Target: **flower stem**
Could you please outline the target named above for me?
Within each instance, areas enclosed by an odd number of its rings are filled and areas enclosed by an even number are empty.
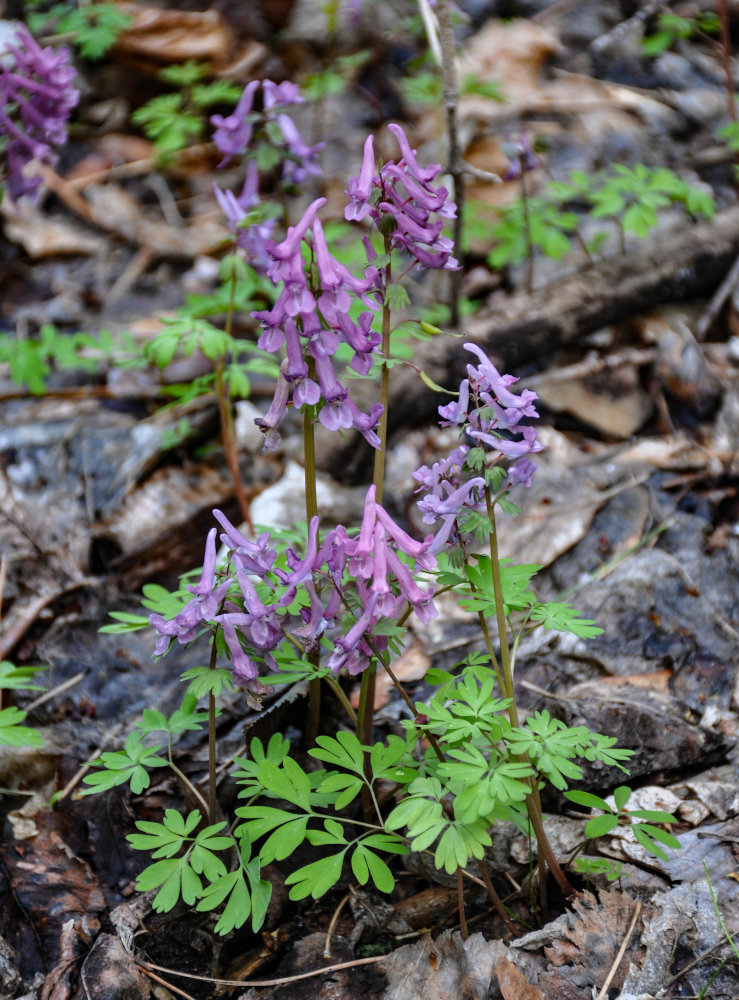
[[[384,288],[385,294],[383,302],[381,351],[383,360],[380,389],[380,399],[383,409],[377,430],[381,445],[375,452],[373,475],[373,483],[376,488],[376,502],[382,505],[386,460],[386,452],[388,420],[389,384],[389,368],[387,364],[390,354],[391,310],[387,300],[387,292],[392,280],[392,267],[389,261],[384,268]],[[357,735],[361,743],[367,745],[371,744],[376,680],[376,667],[372,661],[362,674],[358,712],[358,726]],[[384,236],[385,253],[389,255],[392,249],[389,236]]]
[[[382,505],[386,459],[386,449],[388,422],[389,381],[389,368],[387,362],[390,356],[391,310],[386,297],[383,303],[382,326],[382,341],[381,348],[383,361],[381,374],[380,399],[383,409],[377,431],[381,443],[375,454],[373,476],[373,482],[376,488],[376,502]],[[389,261],[385,268],[384,290],[386,295],[392,281],[392,272],[391,265]],[[390,237],[385,236],[385,253],[389,255],[391,251]]]
[[[496,614],[499,636],[501,672],[502,670],[504,696],[510,699],[508,714],[512,726],[518,728],[520,724],[516,702],[504,607],[494,506],[489,487],[485,486],[485,495],[487,511],[491,526],[489,537],[489,548],[491,561]],[[529,779],[531,791],[526,800],[527,812],[538,843],[540,852],[563,893],[569,898],[575,894],[575,890],[568,881],[554,854],[545,832],[536,776]],[[516,758],[523,762],[531,764],[527,753]]]
[[[212,826],[216,821],[217,809],[216,793],[217,789],[217,761],[216,738],[216,709],[215,696],[211,688],[209,693],[208,706],[208,748],[209,770],[208,793],[208,808],[209,822]],[[214,671],[216,666],[217,650],[216,637],[214,634],[211,645],[210,670]]]
[[[460,927],[462,940],[466,940],[468,936],[468,930],[465,910],[464,897],[463,876],[461,866],[458,866],[456,871],[457,879],[457,894],[460,923]]]
[[[316,477],[315,435],[312,408],[305,407],[303,417],[304,463],[304,483],[306,514],[306,519],[309,525],[312,518],[318,516]],[[309,699],[305,738],[307,746],[312,746],[318,734],[321,705],[321,692],[320,679],[314,678],[309,681]],[[314,650],[308,654],[308,659],[315,667],[319,665],[319,650]]]

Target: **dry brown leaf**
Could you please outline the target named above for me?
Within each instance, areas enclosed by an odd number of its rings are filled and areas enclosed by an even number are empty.
[[[207,61],[216,65],[224,59],[230,48],[231,42],[230,32],[218,12],[211,10],[200,12],[145,7],[136,2],[119,3],[120,8],[132,17],[132,23],[118,38],[116,52],[152,61],[157,64],[180,63],[190,60]]]
[[[544,404],[555,412],[568,412],[586,424],[614,439],[629,439],[641,428],[652,412],[653,400],[639,385],[638,371],[631,367],[623,367],[617,372],[604,372],[591,378],[555,382],[550,385],[544,377],[537,385],[537,391]]]
[[[511,961],[504,957],[498,959],[496,968],[499,988],[504,1000],[546,1000],[543,993],[535,986],[530,983]]]
[[[673,674],[672,670],[665,669],[652,672],[619,676],[601,677],[597,683],[617,687],[626,685],[636,687],[646,688],[669,695],[669,682]]]
[[[113,184],[89,186],[85,193],[96,224],[130,242],[149,249],[158,256],[191,259],[211,251],[229,234],[220,216],[200,218],[180,227],[171,226],[162,219],[145,214],[136,200],[120,186]]]
[[[474,73],[479,79],[501,81],[506,98],[506,102],[498,107],[510,112],[511,101],[517,107],[539,91],[543,67],[560,46],[555,34],[527,20],[514,19],[504,23],[499,20],[491,20],[476,33],[466,47],[465,68]],[[487,99],[471,96],[460,101],[460,114],[462,118],[477,114],[488,115],[499,106]]]
[[[575,900],[569,925],[551,945],[543,949],[549,964],[549,971],[539,981],[546,997],[556,997],[560,1000],[580,1000],[595,987],[596,992],[607,979],[623,941],[628,932],[637,902],[625,893],[602,891],[597,898],[591,893],[583,893]],[[619,993],[631,961],[638,963],[643,956],[643,950],[639,944],[640,936],[638,932],[632,935],[627,949],[611,982],[615,994]],[[645,912],[640,919],[648,919]]]
[[[27,199],[18,205],[8,198],[4,198],[0,207],[0,211],[4,221],[3,227],[6,238],[11,242],[20,245],[28,256],[34,259],[39,259],[59,255],[93,255],[102,251],[106,245],[100,236],[83,230],[76,221],[68,221],[59,217],[50,217],[36,204]]]
[[[484,1000],[488,997],[495,962],[505,951],[505,946],[499,941],[487,941],[477,932],[464,941],[458,932],[444,932],[436,941],[427,936],[415,943],[396,950],[385,961],[382,967],[387,976],[388,984],[383,995],[383,1000],[439,1000]]]

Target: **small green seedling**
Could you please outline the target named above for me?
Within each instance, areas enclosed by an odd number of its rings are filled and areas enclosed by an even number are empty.
[[[636,839],[647,852],[665,862],[670,859],[659,844],[678,850],[682,846],[677,838],[656,824],[672,824],[677,822],[676,816],[659,810],[626,809],[626,805],[632,794],[632,790],[627,786],[618,786],[613,793],[615,808],[604,799],[591,793],[575,790],[563,792],[566,798],[576,804],[601,811],[602,815],[598,815],[589,820],[585,828],[585,836],[590,840],[612,833],[619,825],[630,827]]]
[[[39,747],[43,745],[43,736],[35,729],[22,725],[27,713],[14,705],[0,709],[0,745]],[[0,661],[0,690],[43,690],[40,686],[33,683],[33,676],[44,667],[18,667],[7,661]]]

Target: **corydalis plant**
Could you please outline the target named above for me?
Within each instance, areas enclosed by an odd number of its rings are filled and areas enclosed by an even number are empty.
[[[35,195],[41,181],[40,176],[29,174],[27,169],[33,160],[52,165],[56,160],[56,149],[67,142],[67,122],[79,99],[79,92],[73,85],[75,71],[69,64],[69,53],[67,49],[42,48],[24,25],[19,25],[14,41],[5,43],[0,52],[0,176],[14,199],[24,195]]]
[[[414,472],[414,478],[429,491],[418,503],[425,524],[441,523],[431,548],[432,553],[439,553],[451,542],[459,541],[459,524],[464,522],[464,515],[477,511],[486,511],[484,492],[487,480],[481,475],[470,476],[470,469],[481,469],[482,459],[479,449],[486,446],[495,453],[493,467],[509,459],[506,475],[508,484],[530,486],[536,466],[527,456],[543,450],[534,427],[522,421],[539,417],[534,405],[538,395],[529,389],[515,395],[509,387],[519,380],[509,375],[501,375],[479,347],[468,342],[464,348],[476,355],[480,364],[467,366],[468,377],[461,382],[456,401],[439,408],[441,427],[459,426],[466,438],[448,457],[429,468],[424,466]],[[478,454],[471,454],[472,447],[478,449]]]
[[[391,247],[405,251],[422,267],[455,271],[459,266],[453,255],[453,242],[442,234],[444,221],[456,217],[456,205],[449,200],[449,192],[444,186],[436,187],[431,183],[442,170],[439,164],[421,168],[401,126],[393,123],[387,127],[395,134],[401,149],[401,159],[397,162],[388,160],[375,175],[374,138],[371,134],[365,142],[362,167],[358,176],[350,179],[347,193],[351,201],[345,210],[346,219],[359,221],[368,216],[388,239]]]
[[[443,425],[458,427],[463,439],[449,458],[415,474],[425,493],[418,506],[437,532],[418,541],[393,519],[383,504],[377,463],[357,533],[343,525],[321,530],[315,499],[314,421],[332,429],[358,428],[384,463],[383,402],[361,415],[338,380],[333,366],[339,341],[350,346],[356,373],[368,373],[377,361],[387,362],[392,261],[397,252],[411,256],[411,266],[456,267],[439,226],[452,210],[445,189],[432,186],[438,167],[421,168],[400,127],[396,125],[402,159],[375,172],[372,140],[368,138],[361,173],[349,183],[350,214],[374,220],[385,240],[384,256],[368,250],[369,264],[363,280],[355,277],[329,253],[318,213],[325,200],[316,199],[280,242],[266,241],[267,275],[281,288],[273,309],[255,314],[262,324],[260,345],[283,356],[275,396],[260,424],[273,447],[289,403],[303,409],[308,533],[302,547],[285,546],[267,531],[256,538],[243,534],[216,510],[226,557],[219,565],[216,553],[217,529],[209,531],[200,579],[149,617],[159,634],[158,654],[206,635],[211,641],[211,667],[187,671],[188,699],[209,695],[209,825],[201,830],[202,814],[166,814],[163,824],[141,823],[133,845],[169,854],[142,872],[138,888],[160,888],[153,905],[168,910],[181,898],[203,910],[226,904],[217,930],[241,926],[251,910],[255,930],[263,919],[270,890],[259,874],[266,864],[289,857],[304,842],[322,848],[321,856],[286,877],[292,899],[322,895],[338,882],[347,861],[357,880],[387,892],[393,888],[393,874],[378,852],[402,854],[436,845],[435,864],[457,874],[463,911],[462,868],[476,858],[495,906],[504,912],[483,862],[493,824],[509,818],[534,831],[542,854],[566,894],[573,893],[547,841],[539,799],[539,785],[547,781],[562,789],[579,774],[578,756],[618,765],[628,752],[613,749],[614,741],[539,713],[520,723],[512,680],[516,646],[522,631],[542,625],[586,636],[598,630],[566,605],[541,605],[527,586],[537,567],[510,567],[498,561],[495,505],[505,506],[510,486],[530,483],[535,468],[529,457],[542,448],[529,421],[537,417],[535,392],[512,393],[513,377],[501,375],[477,345],[465,345],[474,356],[454,402],[440,408]],[[250,760],[238,760],[242,824],[222,838],[216,814],[215,699],[223,685],[240,684],[255,707],[272,680],[298,679],[327,679],[359,732],[317,736],[309,754],[332,768],[308,774],[289,754],[289,744],[275,733],[266,748],[253,740]],[[411,613],[426,624],[437,615],[436,586],[456,592],[462,606],[478,613],[486,648],[426,706],[413,704],[392,673],[391,653],[398,652]],[[87,783],[100,789],[129,781],[139,791],[147,786],[146,768],[170,764],[172,734],[198,725],[184,709],[170,719],[150,718],[150,730],[168,733],[168,760],[133,736],[122,753],[106,759]],[[386,669],[411,712],[407,736],[369,746],[373,699],[370,685],[377,663]],[[358,719],[335,677],[362,674]],[[380,805],[379,781],[394,788],[394,808]],[[472,552],[471,533],[489,540],[489,555]],[[382,342],[370,326],[376,306],[381,306]],[[227,873],[218,850],[233,852],[237,866]],[[231,672],[216,669],[219,654],[230,659]],[[419,730],[429,740],[426,753],[416,743]],[[363,810],[345,811],[361,793]],[[277,798],[290,802],[289,810],[269,803]],[[384,392],[389,365],[384,363],[380,388]],[[136,625],[120,615],[121,631]]]
[[[273,236],[275,221],[272,217],[260,217],[259,169],[269,169],[282,161],[281,186],[288,193],[297,193],[309,176],[319,176],[321,172],[318,155],[325,143],[310,146],[305,141],[286,109],[305,102],[297,85],[287,81],[277,84],[270,80],[254,80],[246,86],[234,111],[229,116],[215,115],[210,118],[214,129],[213,141],[223,158],[218,167],[223,167],[234,159],[248,159],[245,184],[240,194],[223,190],[214,182],[215,194],[231,228],[236,234],[238,247],[243,251],[248,262],[260,273],[266,273],[269,261],[266,244]],[[261,86],[261,111],[254,105]]]
[[[235,681],[246,688],[254,705],[269,689],[260,678],[260,670],[278,671],[277,652],[285,645],[299,655],[325,645],[334,648],[326,663],[334,674],[344,669],[355,675],[367,667],[373,656],[387,648],[388,636],[374,632],[383,623],[396,621],[410,606],[424,622],[436,616],[432,585],[420,586],[415,580],[406,560],[410,557],[420,569],[432,570],[437,562],[428,552],[432,537],[420,542],[410,537],[376,501],[373,486],[368,490],[361,529],[355,538],[341,525],[329,531],[319,547],[317,517],[311,520],[306,551],[302,556],[288,547],[280,560],[268,532],[250,540],[234,527],[220,510],[213,513],[223,529],[220,540],[229,555],[222,566],[216,567],[216,528],[209,531],[201,580],[187,588],[194,597],[170,620],[155,612],[149,619],[160,635],[155,652],[164,655],[174,639],[185,646],[205,632],[222,633]]]
[[[284,419],[290,400],[297,406],[321,406],[318,419],[329,430],[356,428],[374,448],[381,443],[374,431],[382,411],[380,403],[371,407],[369,413],[362,413],[353,402],[348,391],[338,380],[332,360],[341,342],[347,344],[353,352],[352,368],[365,375],[373,365],[372,355],[381,338],[371,329],[371,312],[361,313],[356,322],[349,316],[349,308],[356,296],[371,309],[376,307],[370,295],[374,282],[374,275],[359,280],[329,253],[317,212],[326,202],[321,198],[311,203],[298,223],[290,228],[283,242],[266,245],[270,260],[266,274],[277,284],[283,284],[272,310],[253,313],[263,326],[257,346],[272,353],[283,348],[285,353],[272,404],[265,415],[255,421],[265,434],[265,448],[273,451],[280,443],[278,428]],[[312,228],[313,242],[307,245],[316,264],[307,273],[301,246]]]

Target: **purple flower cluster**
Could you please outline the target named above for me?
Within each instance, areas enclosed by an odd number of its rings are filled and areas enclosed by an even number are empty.
[[[382,506],[377,504],[375,486],[370,486],[366,498],[360,534],[354,539],[348,539],[344,528],[339,528],[329,536],[348,562],[349,573],[356,583],[356,591],[362,613],[347,632],[336,639],[333,653],[327,664],[335,673],[344,668],[352,675],[362,672],[369,664],[374,652],[368,640],[377,624],[384,619],[397,620],[407,603],[411,606],[422,622],[426,623],[439,615],[433,600],[433,585],[424,591],[415,581],[406,563],[399,558],[399,551],[412,557],[419,569],[431,570],[436,566],[436,558],[429,552],[433,536],[429,536],[422,542],[417,542],[395,523]],[[387,647],[387,636],[374,635],[371,641],[376,650],[383,652]],[[396,588],[392,587],[388,575],[395,580]]]
[[[286,549],[287,571],[275,567],[276,554],[267,532],[254,541],[241,534],[218,509],[213,512],[224,531],[219,538],[230,554],[225,568],[216,569],[216,527],[209,531],[200,583],[188,587],[194,598],[171,620],[152,613],[150,621],[160,636],[155,653],[165,654],[173,638],[183,645],[195,640],[200,629],[220,626],[230,655],[234,677],[254,697],[269,691],[259,679],[260,664],[277,670],[275,652],[288,633],[301,642],[306,650],[314,649],[325,633],[335,631],[334,648],[327,665],[336,673],[343,669],[354,675],[365,669],[375,652],[387,648],[387,637],[372,632],[383,619],[396,619],[408,603],[425,623],[437,615],[431,586],[426,591],[416,583],[402,555],[413,558],[418,568],[432,569],[437,562],[430,552],[431,536],[421,543],[411,538],[376,501],[375,487],[368,489],[360,533],[352,539],[342,525],[329,532],[320,547],[318,541],[318,518],[311,519],[307,549],[302,558],[290,549]],[[356,582],[355,601],[348,597],[345,581],[346,570]],[[348,611],[353,619],[344,635],[339,630],[343,613]],[[301,592],[299,617],[289,612]],[[353,614],[357,601],[360,610]]]
[[[360,220],[368,215],[383,234],[389,237],[392,246],[408,253],[422,268],[456,270],[460,265],[452,255],[453,245],[451,239],[442,235],[444,220],[456,217],[456,205],[448,199],[449,192],[443,187],[434,187],[431,183],[441,170],[441,165],[421,167],[402,127],[393,123],[388,126],[397,138],[402,154],[399,162],[387,161],[375,175],[374,152],[374,137],[370,134],[365,143],[363,160],[359,175],[350,179],[346,193],[350,200],[344,212],[347,220]]]
[[[374,273],[360,280],[330,254],[317,212],[327,201],[321,197],[309,205],[299,223],[289,228],[283,242],[266,244],[269,261],[266,273],[276,283],[282,283],[282,289],[272,309],[252,314],[263,324],[258,346],[270,353],[284,347],[286,356],[282,363],[273,401],[265,416],[255,421],[265,434],[265,447],[269,450],[279,446],[278,428],[285,416],[290,397],[295,406],[323,404],[318,419],[329,431],[355,427],[374,448],[381,444],[374,430],[383,411],[380,404],[373,405],[368,414],[362,413],[350,398],[348,391],[337,379],[332,361],[340,343],[348,344],[353,352],[352,367],[357,373],[366,374],[373,364],[373,354],[382,337],[371,326],[371,311],[361,313],[356,322],[348,314],[354,296],[358,296],[371,310],[376,306],[368,294],[373,290]],[[312,229],[312,252],[315,263],[315,280],[309,284],[301,248]]]
[[[481,349],[475,344],[468,343],[463,346],[479,359],[480,365],[467,365],[468,377],[462,381],[456,401],[439,408],[441,427],[460,426],[475,445],[487,446],[511,461],[508,470],[508,484],[530,486],[536,466],[527,456],[543,449],[534,427],[521,422],[526,418],[538,418],[534,404],[538,394],[528,389],[517,395],[509,387],[518,380],[513,376],[500,374]],[[466,513],[480,509],[483,499],[484,477],[465,477],[465,461],[470,449],[468,444],[461,444],[446,459],[430,467],[421,467],[413,475],[427,493],[417,503],[426,524],[442,522],[429,551],[436,554],[452,539],[458,536],[458,520]]]
[[[234,158],[246,156],[253,136],[255,123],[262,121],[266,123],[274,122],[281,133],[284,146],[283,180],[298,186],[310,175],[319,175],[321,170],[317,160],[317,154],[325,144],[308,145],[301,136],[292,118],[284,113],[284,109],[304,102],[297,85],[288,81],[276,85],[272,80],[261,81],[263,113],[253,111],[255,98],[261,82],[256,79],[247,84],[234,111],[229,116],[213,115],[210,120],[215,130],[213,140],[217,148],[224,157],[219,166],[224,165]]]
[[[215,129],[213,141],[223,156],[220,168],[236,157],[243,157],[249,152],[254,136],[255,126],[276,127],[282,136],[283,184],[297,187],[310,175],[318,175],[322,172],[316,156],[324,144],[307,146],[291,117],[284,113],[284,109],[304,102],[296,84],[288,81],[278,84],[270,80],[261,81],[263,112],[253,111],[255,98],[261,82],[255,79],[246,86],[234,111],[229,116],[213,115],[210,120]],[[274,218],[252,224],[246,224],[247,214],[259,207],[259,171],[256,159],[250,159],[243,190],[238,196],[231,191],[223,191],[214,183],[216,197],[230,227],[237,235],[237,245],[242,249],[248,262],[260,273],[267,273],[269,261],[266,245],[273,235]],[[266,139],[274,146],[274,137],[267,134]]]
[[[35,194],[40,183],[39,176],[26,176],[25,168],[33,159],[52,165],[56,160],[54,148],[66,144],[68,119],[79,98],[79,92],[72,84],[76,71],[69,64],[68,49],[41,48],[24,25],[19,25],[15,44],[8,44],[0,55],[0,148],[4,153],[5,164],[0,168],[12,198]]]
[[[230,228],[237,234],[237,246],[242,250],[247,261],[258,273],[265,274],[270,263],[265,244],[272,238],[275,220],[268,219],[261,223],[245,224],[248,213],[259,206],[259,173],[256,161],[252,159],[248,165],[244,186],[238,198],[231,190],[223,191],[214,183],[215,194]]]
[[[508,166],[502,176],[503,180],[507,182],[518,180],[525,174],[542,166],[544,161],[534,152],[531,142],[526,132],[522,130],[519,135],[519,139],[503,143],[503,151],[510,161]]]

